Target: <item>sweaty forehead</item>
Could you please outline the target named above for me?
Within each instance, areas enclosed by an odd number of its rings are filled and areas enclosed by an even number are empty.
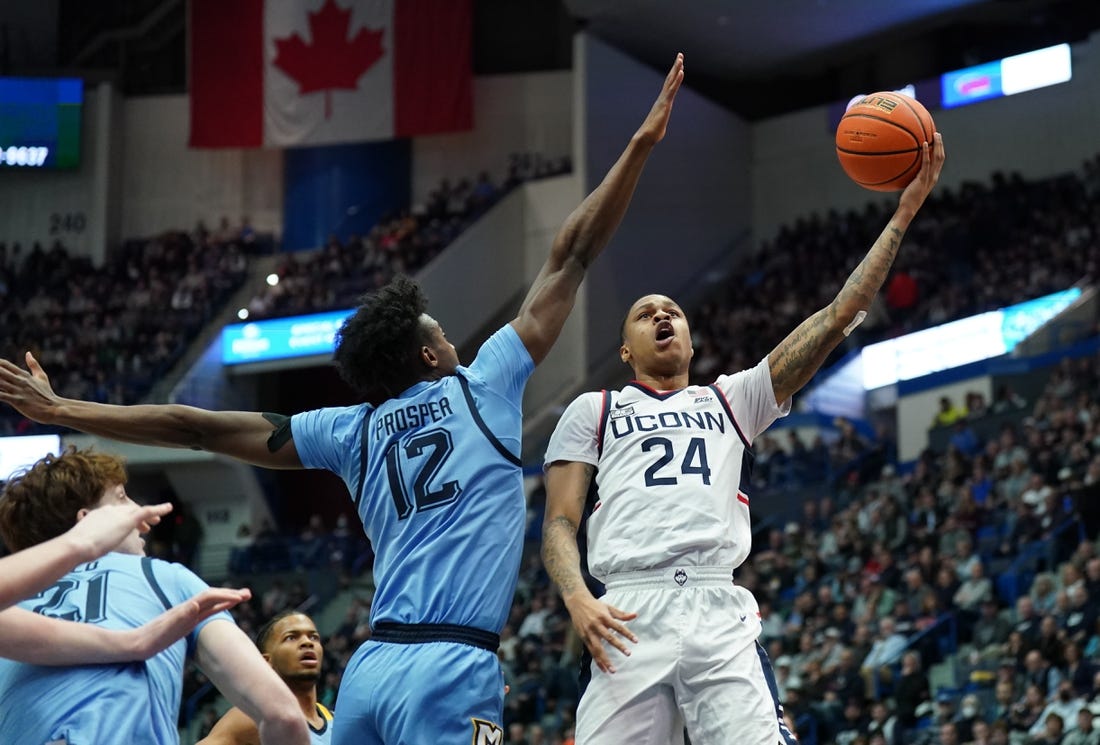
[[[301,614],[293,614],[282,619],[276,624],[275,631],[279,637],[292,632],[299,634],[304,633],[315,633],[316,629],[315,624],[307,617]]]
[[[670,298],[666,296],[657,294],[651,294],[639,298],[631,307],[630,311],[631,315],[644,309],[651,308],[659,308],[672,307],[679,308],[678,304]]]

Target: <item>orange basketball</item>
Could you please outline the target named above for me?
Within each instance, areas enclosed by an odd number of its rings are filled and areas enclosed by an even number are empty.
[[[911,97],[896,92],[878,92],[860,98],[850,106],[840,121],[835,138],[837,156],[846,174],[859,185],[875,191],[894,191],[902,189],[911,182],[921,167],[922,159],[922,142],[933,144],[934,121],[923,105]]]

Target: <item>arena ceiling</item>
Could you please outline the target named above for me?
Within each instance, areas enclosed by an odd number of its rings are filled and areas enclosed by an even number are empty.
[[[854,91],[894,87],[956,69],[1056,43],[1083,39],[1100,26],[1100,3],[1095,0],[563,0],[569,13],[579,25],[653,67],[664,67],[678,50],[686,53],[691,86],[750,120],[848,97]]]

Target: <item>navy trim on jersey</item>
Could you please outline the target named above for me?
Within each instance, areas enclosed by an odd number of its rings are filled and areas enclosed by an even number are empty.
[[[777,687],[771,663],[765,650],[760,643],[756,641],[756,648],[764,675],[774,704],[781,738],[783,745],[798,745],[797,739],[787,726],[782,705],[779,699]]]
[[[173,607],[154,575],[153,570],[151,557],[142,557],[141,562],[142,571],[147,581],[158,598],[166,610],[170,610]]]
[[[315,703],[317,714],[322,718],[322,724],[320,728],[316,728],[307,719],[307,724],[312,732],[318,735],[323,735],[327,730],[329,726],[329,720],[320,704]]]
[[[604,435],[609,417],[611,406],[611,397],[609,391],[605,389],[602,392],[601,414],[598,427],[597,440],[597,459],[602,458],[602,453],[604,441]]]
[[[752,446],[750,442],[741,429],[734,416],[728,401],[724,393],[714,384],[707,386],[717,394],[718,399],[742,441],[746,450],[750,450]]]
[[[514,465],[518,466],[522,465],[520,458],[509,451],[496,437],[489,429],[476,406],[468,381],[460,373],[456,374],[472,416],[479,428],[496,450],[507,460]]]
[[[635,380],[636,381],[630,381],[627,385],[635,388],[650,397],[659,400],[665,400],[679,393],[685,389],[681,389],[664,392],[660,392],[645,384]]]
[[[361,436],[359,485],[352,503],[358,508],[365,485],[367,472],[368,444],[369,423],[375,408],[368,406],[364,415]]]

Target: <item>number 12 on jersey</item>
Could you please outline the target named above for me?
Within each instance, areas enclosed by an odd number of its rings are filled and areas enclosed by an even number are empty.
[[[386,451],[385,456],[387,472],[390,488],[399,520],[407,519],[414,510],[418,512],[440,507],[455,501],[462,490],[457,480],[440,480],[440,473],[453,451],[453,443],[450,432],[445,429],[435,429],[419,433],[401,442],[394,442]]]

